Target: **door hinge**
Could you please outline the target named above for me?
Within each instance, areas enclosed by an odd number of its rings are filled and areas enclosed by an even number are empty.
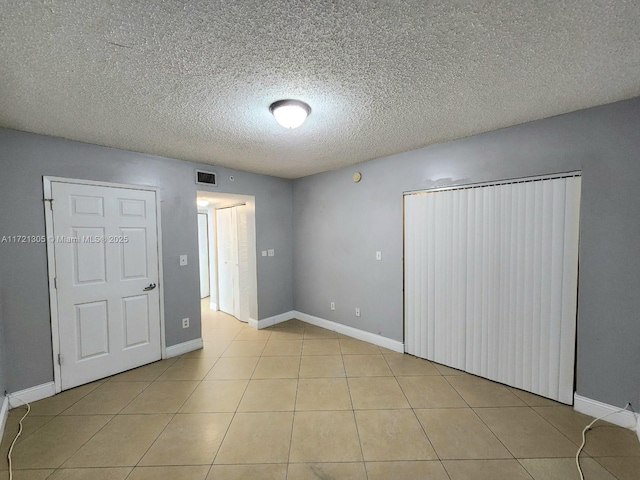
[[[58,360],[58,364],[61,365],[62,365],[62,355],[60,354],[59,353],[57,357]]]
[[[51,210],[54,208],[52,208],[54,199],[45,199],[47,198],[43,199],[43,201],[48,202]]]
[[[54,289],[57,289],[57,277],[54,277]]]

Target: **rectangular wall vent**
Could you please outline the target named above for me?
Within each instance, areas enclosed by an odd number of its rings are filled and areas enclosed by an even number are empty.
[[[208,185],[213,186],[217,186],[217,174],[213,172],[209,172],[198,170],[196,170],[196,184]]]

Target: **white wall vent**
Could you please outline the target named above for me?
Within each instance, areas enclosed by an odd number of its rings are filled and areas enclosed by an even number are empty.
[[[217,174],[214,172],[208,172],[200,170],[196,170],[196,184],[206,185],[213,186],[217,186]]]

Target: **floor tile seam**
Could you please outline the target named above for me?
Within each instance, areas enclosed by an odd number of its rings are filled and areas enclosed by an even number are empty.
[[[176,411],[175,413],[176,415],[180,413],[181,413],[181,411],[185,406],[189,400],[194,394],[202,384],[204,381],[204,376],[203,379],[199,380],[197,384],[193,389],[191,392],[180,406]],[[214,364],[217,363],[217,359]],[[209,371],[205,376],[208,375]],[[195,413],[197,412],[193,412],[191,413]],[[211,370],[213,367],[212,365]]]
[[[430,438],[424,426],[418,417],[417,412],[416,414],[415,408],[411,407],[411,411],[413,415],[424,434],[426,438],[434,452],[437,458],[440,463],[442,460],[438,452]],[[400,386],[401,390],[403,389]],[[411,405],[410,402],[409,405]],[[404,390],[403,393],[404,395]],[[406,399],[406,394],[405,397]],[[407,401],[408,403],[408,398]]]
[[[228,413],[232,413],[231,419],[228,425],[212,460],[210,470],[213,466],[218,455],[223,445],[225,440],[238,412],[239,406],[243,399],[249,384],[250,380],[247,380],[245,387],[236,407],[233,412],[225,412]]]
[[[604,465],[598,461],[598,458],[636,458],[638,457],[634,457],[606,456],[603,456],[599,457],[589,457],[591,458],[600,466],[606,471],[613,477],[617,479],[619,478],[608,468]]]
[[[360,434],[358,422],[356,417],[355,410],[351,411],[354,424],[355,428],[360,452],[363,463],[365,460],[364,451],[363,449],[361,436]],[[368,474],[366,471],[366,465],[365,467],[365,472],[368,479]]]
[[[53,417],[59,416],[67,410],[72,407],[93,392],[98,388],[108,382],[111,377],[104,377],[107,379],[100,379],[96,381],[101,383],[83,395],[75,401]],[[63,391],[54,394],[53,396],[47,398],[53,398],[57,395],[63,394],[66,391],[73,390],[71,389]],[[79,388],[83,385],[81,385],[73,388]],[[47,399],[42,399],[45,400]],[[36,416],[38,415],[33,415]]]
[[[144,388],[127,403],[114,415],[116,416],[122,414],[123,411],[145,391],[154,383],[155,383],[155,379],[154,381],[146,382],[140,382],[143,383],[148,383],[148,385]]]
[[[476,416],[486,427],[500,443],[514,458],[525,458],[523,457],[517,457],[514,452],[511,451],[498,436],[497,434],[484,420],[476,411],[477,409],[502,408],[516,408],[527,409],[533,410],[533,408],[528,406],[526,404],[522,406],[496,407],[470,407]]]
[[[440,464],[441,464],[443,469],[445,472],[445,473],[449,479],[450,480],[452,479],[451,475],[445,464],[442,460],[440,460]]]
[[[202,382],[202,380],[198,382],[198,383],[187,397],[177,409],[172,413],[150,413],[147,415],[172,415],[168,422],[165,425],[138,460],[136,464],[133,468],[138,467],[140,462],[158,440],[163,433],[164,433],[168,426],[176,417],[180,411]]]
[[[132,467],[133,469],[137,468],[142,460],[164,432],[168,426],[173,420],[177,415],[177,412],[169,415],[172,415],[168,422],[165,425],[159,433],[153,440],[144,452],[137,461],[135,465]],[[168,415],[166,414],[161,414],[164,415]]]
[[[292,413],[291,427],[289,443],[289,447],[287,455],[287,465],[285,473],[285,480],[288,478],[288,466],[290,463],[292,446],[293,444],[293,433],[295,421],[295,415],[297,403],[299,387],[299,371],[301,362],[299,362],[298,371],[298,377],[296,380],[296,391],[294,401],[294,409]]]
[[[449,380],[450,379],[448,378],[453,376],[442,375],[442,376],[449,385],[458,395],[468,407],[469,408],[473,408],[469,403],[464,397]]]
[[[100,428],[84,442],[75,450],[60,463],[55,469],[59,469],[75,455],[79,451],[89,442],[94,438],[114,420],[118,415],[103,415],[106,416],[111,416],[111,418]]]
[[[48,419],[46,422],[39,426],[33,431],[26,435],[24,435],[24,429],[20,437],[16,443],[14,448],[17,448],[18,445],[27,438],[29,438],[32,434],[36,432],[49,423],[58,416],[62,415],[61,414],[55,415],[35,415],[29,414],[28,418],[29,417],[47,417]],[[3,435],[3,439],[6,437],[8,432],[6,428],[6,423],[5,425],[5,430]],[[16,429],[13,436],[8,438],[15,438],[18,432],[18,429]],[[23,414],[19,416],[22,417]]]
[[[522,466],[533,479],[533,476],[526,467],[520,460],[548,460],[571,459],[575,464],[575,456],[571,457],[537,457],[525,458],[527,457],[515,458]],[[604,465],[599,462],[596,457],[587,457],[593,460],[602,468],[608,473],[615,479],[618,479],[618,477]],[[601,458],[636,458],[634,457],[598,457]]]
[[[543,419],[546,423],[550,425],[563,436],[568,439],[571,443],[575,445],[576,451],[580,447],[580,443],[575,442],[566,434],[562,431],[555,425],[543,416],[531,405],[531,410],[538,416]],[[581,457],[583,454],[588,457],[593,456],[589,454],[586,451],[588,443],[588,430],[585,435],[585,446],[581,453]],[[586,423],[582,428],[583,431],[587,425]]]
[[[219,446],[214,456],[212,461],[211,466],[213,466],[223,444],[229,431],[232,424],[238,412],[238,409],[245,395],[252,377],[256,369],[259,362],[259,356],[257,360],[255,365],[249,378],[250,379],[228,379],[231,380],[246,380],[246,384],[238,402],[233,412],[226,412],[233,414],[231,420],[228,425],[222,438]]]
[[[529,480],[535,480],[531,473],[527,470],[525,466],[516,458],[499,458],[495,459],[447,459],[442,462],[443,466],[445,470],[449,475],[445,462],[452,461],[452,462],[457,461],[507,461],[511,462],[512,461],[516,461],[522,468],[529,478]]]
[[[362,444],[362,442],[359,430],[358,423],[356,418],[351,386],[349,382],[348,377],[346,377],[346,369],[344,366],[344,359],[342,354],[341,359],[343,365],[343,369],[345,369],[345,380],[347,384],[347,390],[349,394],[350,403],[352,407],[351,411],[355,427],[356,427],[356,432],[358,439],[358,443],[361,455],[362,460],[364,463],[365,459]],[[365,466],[365,472],[368,480],[368,473],[366,469],[366,464]]]

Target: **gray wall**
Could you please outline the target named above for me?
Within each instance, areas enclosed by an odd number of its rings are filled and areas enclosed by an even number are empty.
[[[200,337],[200,312],[197,235],[196,191],[208,189],[194,184],[194,168],[202,168],[219,172],[219,187],[214,191],[255,195],[256,201],[257,249],[276,248],[277,257],[258,257],[258,311],[260,319],[291,310],[293,305],[292,250],[292,181],[114,149],[33,134],[3,129],[0,134],[0,235],[45,235],[42,176],[53,176],[159,187],[161,200],[166,335],[167,347]],[[7,389],[11,392],[52,381],[52,354],[46,252],[45,245],[21,244],[0,244],[0,267],[4,280],[0,292],[3,301],[1,314],[4,327]],[[191,318],[191,328],[182,330],[179,320],[184,317]],[[188,254],[188,267],[179,267],[179,254]],[[235,178],[234,183],[229,180],[231,173]]]
[[[583,170],[581,217],[579,308],[577,350],[577,394],[613,405],[638,404],[640,393],[640,208],[640,98],[556,117],[371,161],[352,167],[299,179],[293,183],[295,310],[403,341],[403,231],[402,192],[446,185],[530,176],[575,170]],[[363,173],[362,183],[354,184],[350,177],[355,170]],[[362,308],[362,318],[355,318],[354,307]],[[375,250],[382,250],[382,262],[375,260]],[[336,301],[336,312],[329,310],[330,301]]]
[[[3,301],[1,293],[2,293],[2,272],[0,269],[0,405],[3,400],[4,393],[7,389],[6,380],[6,373],[5,346],[3,323],[2,310],[2,305]]]

